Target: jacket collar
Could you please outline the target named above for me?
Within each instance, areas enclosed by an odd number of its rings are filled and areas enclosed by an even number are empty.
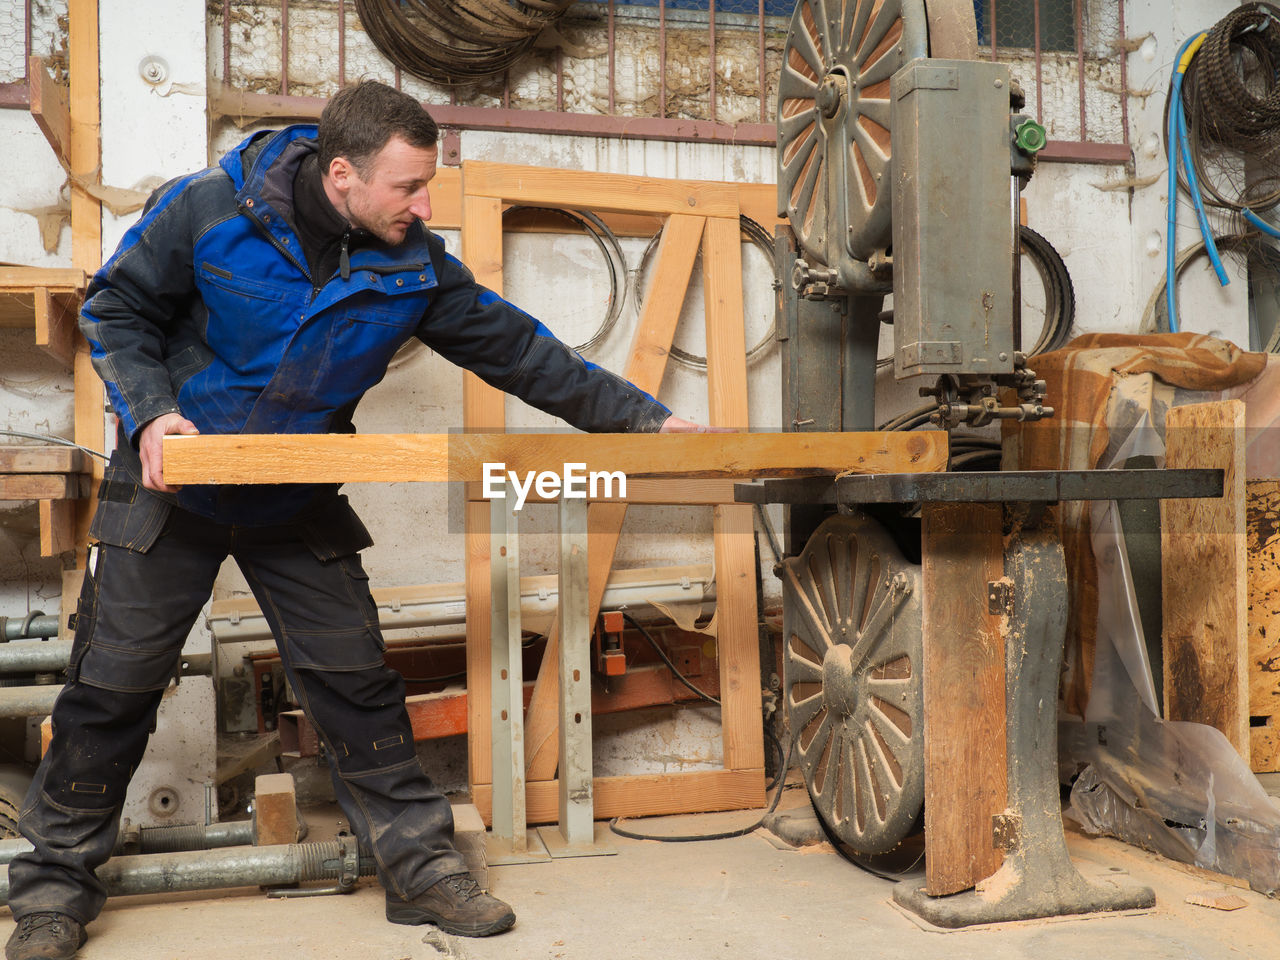
[[[276,131],[261,131],[251,136],[225,155],[220,164],[237,188],[237,203],[270,234],[280,235],[286,232],[296,241],[296,235],[289,224],[292,219],[292,182],[302,159],[317,148],[317,126],[299,123]],[[377,241],[351,255],[351,268],[382,273],[430,269],[430,256],[427,241],[427,230],[420,222],[414,221],[401,244],[392,246]],[[282,217],[269,224],[264,224],[259,212],[263,204],[271,204]]]

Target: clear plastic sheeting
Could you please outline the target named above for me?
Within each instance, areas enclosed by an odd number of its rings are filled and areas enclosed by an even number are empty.
[[[1065,774],[1080,771],[1071,791],[1071,811],[1087,833],[1111,835],[1176,860],[1244,879],[1253,889],[1273,897],[1280,894],[1280,801],[1267,795],[1247,765],[1221,732],[1203,724],[1162,720],[1156,713],[1156,697],[1116,505],[1098,503],[1092,512],[1092,545],[1098,568],[1098,629],[1091,688],[1085,720],[1065,714],[1060,724],[1060,754]],[[1163,466],[1163,444],[1147,417],[1139,417],[1127,437],[1114,445],[1110,463],[1123,465],[1130,456],[1153,456]]]

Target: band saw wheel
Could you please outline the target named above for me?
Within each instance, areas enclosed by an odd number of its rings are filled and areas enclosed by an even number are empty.
[[[778,91],[778,162],[779,212],[787,216],[807,257],[834,267],[837,255],[864,260],[891,242],[891,196],[888,173],[891,155],[889,78],[904,64],[929,52],[924,0],[800,0],[793,15],[784,51]]]
[[[828,830],[860,854],[877,854],[892,851],[916,824],[923,806],[924,778],[922,690],[921,567],[906,560],[890,534],[873,518],[857,512],[829,517],[815,531],[799,556],[784,561],[782,576],[786,609],[784,660],[785,713],[814,808]]]

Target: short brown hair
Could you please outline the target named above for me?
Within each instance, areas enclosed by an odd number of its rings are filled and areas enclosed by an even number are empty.
[[[341,90],[326,104],[320,118],[318,131],[318,158],[321,170],[327,172],[334,157],[343,157],[351,162],[362,176],[366,173],[368,162],[394,135],[398,135],[412,146],[422,148],[434,146],[438,139],[438,125],[423,106],[410,95],[376,81],[365,80]]]

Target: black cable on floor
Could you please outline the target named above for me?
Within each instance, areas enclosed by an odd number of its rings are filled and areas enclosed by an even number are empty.
[[[695,842],[736,838],[750,834],[763,825],[776,808],[786,784],[785,771],[789,769],[792,752],[798,737],[792,737],[781,766],[774,794],[769,806],[763,815],[755,822],[748,826],[730,831],[707,834],[683,835],[652,835],[633,832],[619,826],[620,818],[614,818],[609,823],[610,830],[617,835],[636,840],[650,840],[662,842]]]

